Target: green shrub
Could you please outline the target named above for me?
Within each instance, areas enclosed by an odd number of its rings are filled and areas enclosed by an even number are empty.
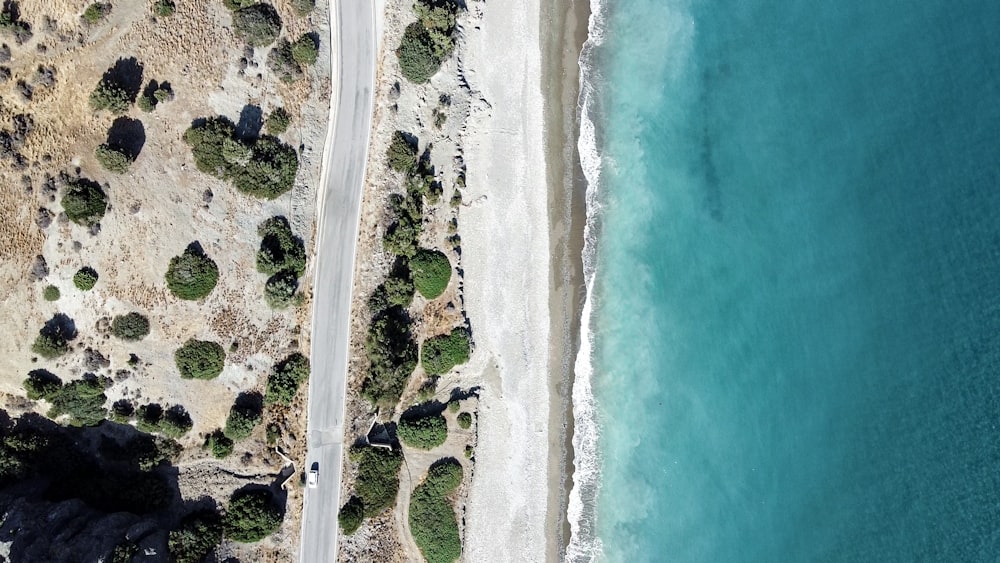
[[[283,309],[293,302],[298,286],[298,281],[296,276],[293,271],[285,270],[272,276],[266,281],[264,289],[264,296],[265,300],[270,307],[274,309]]]
[[[49,394],[46,398],[52,406],[48,413],[49,417],[54,419],[64,415],[70,415],[69,423],[73,426],[94,426],[106,419],[107,411],[104,407],[107,398],[104,392],[104,381],[95,379],[85,379],[70,382]]]
[[[133,561],[133,557],[139,552],[139,546],[135,543],[131,541],[125,540],[116,545],[112,553],[110,563],[130,563]]]
[[[412,419],[402,418],[397,428],[397,434],[401,441],[409,446],[429,450],[439,446],[447,440],[447,423],[444,417],[439,415],[435,415]]]
[[[36,369],[28,373],[28,377],[23,381],[23,386],[27,392],[27,397],[32,400],[47,399],[62,387],[62,380],[50,372]]]
[[[318,44],[313,34],[303,34],[296,42],[291,45],[291,54],[293,58],[297,63],[305,65],[311,65],[316,62],[318,54]]]
[[[452,271],[451,264],[446,255],[437,250],[420,249],[415,254],[410,262],[410,268],[416,290],[429,300],[440,296],[448,286]]]
[[[98,161],[104,168],[110,172],[121,174],[127,172],[134,160],[131,155],[127,154],[124,150],[110,146],[106,144],[101,144],[95,150],[95,156]]]
[[[360,526],[364,518],[363,504],[360,498],[352,496],[341,508],[338,514],[338,521],[342,530],[345,535],[352,535]]]
[[[135,408],[131,401],[127,399],[121,399],[114,402],[110,410],[110,417],[112,421],[122,424],[125,424],[129,422],[135,414]]]
[[[294,234],[286,218],[282,216],[277,216],[266,220],[258,228],[258,235],[262,238],[260,246],[256,256],[256,264],[259,272],[270,275],[276,274],[285,270],[291,270],[297,278],[304,273],[306,264],[306,256],[304,243],[302,239]]]
[[[147,317],[137,312],[131,312],[124,315],[115,316],[112,321],[111,328],[113,335],[125,341],[139,341],[146,337],[150,331],[150,325]]]
[[[173,257],[170,262],[165,278],[169,289],[176,297],[187,300],[197,300],[209,295],[216,285],[219,277],[219,271],[217,266],[200,248],[196,243],[187,247],[182,255]]]
[[[454,509],[446,497],[460,485],[462,477],[462,467],[453,459],[446,459],[439,462],[432,466],[424,482],[417,486],[411,495],[409,511],[409,523],[412,536],[428,563],[451,563],[461,555],[461,541]]]
[[[383,245],[386,250],[398,256],[412,258],[416,253],[418,249],[419,238],[422,231],[422,199],[409,193],[405,196],[392,194],[389,201],[390,211],[395,218],[387,230],[383,238]]]
[[[308,379],[310,372],[310,366],[309,359],[300,353],[295,352],[274,366],[272,371],[268,378],[264,402],[270,404],[280,404],[289,405],[294,398],[300,385]]]
[[[95,110],[107,110],[116,114],[121,114],[126,112],[132,100],[132,96],[120,84],[105,76],[96,86],[89,98],[90,107]]]
[[[350,450],[350,458],[358,464],[358,476],[355,482],[356,495],[361,501],[363,508],[364,516],[369,517],[376,516],[394,504],[399,488],[398,474],[403,460],[401,453],[386,448],[366,446],[368,447],[355,447]]]
[[[366,352],[370,363],[368,373],[362,383],[361,395],[377,406],[392,407],[397,403],[408,380],[416,366],[417,354],[416,345],[412,338],[410,321],[401,309],[394,307],[372,322],[366,338]]]
[[[189,414],[183,406],[179,405],[175,405],[167,410],[160,422],[158,431],[165,436],[172,438],[178,438],[189,432],[193,427],[193,422]]]
[[[266,120],[265,124],[268,134],[276,136],[285,132],[290,125],[291,117],[285,109],[279,107],[272,111]]]
[[[456,413],[461,409],[461,405],[459,400],[451,400],[447,405],[447,409],[449,412]]]
[[[300,16],[304,16],[311,12],[315,7],[315,0],[292,0],[291,4],[296,14]]]
[[[168,17],[173,15],[175,11],[175,4],[174,0],[158,0],[154,3],[153,10],[155,15],[159,17]]]
[[[269,490],[263,489],[241,489],[233,493],[227,506],[224,521],[224,527],[225,537],[238,542],[249,543],[258,541],[268,536],[277,530],[280,526],[284,517],[284,508],[278,505],[277,500]]]
[[[141,95],[137,100],[137,106],[144,112],[148,113],[154,111],[156,106],[155,99],[145,95]]]
[[[92,267],[84,267],[77,271],[73,278],[73,282],[76,287],[82,291],[88,291],[94,287],[99,278],[98,273]]]
[[[269,446],[274,446],[277,442],[281,435],[281,429],[277,424],[271,423],[265,427],[265,433],[266,441]]]
[[[47,285],[43,290],[43,298],[47,301],[51,302],[56,301],[60,298],[61,294],[59,288],[53,285]]]
[[[262,420],[262,402],[258,394],[252,393],[243,393],[234,403],[230,410],[224,430],[224,435],[235,442],[245,439],[250,436],[255,428]]]
[[[258,0],[222,0],[225,7],[232,11],[235,11],[247,7],[254,5]]]
[[[218,513],[213,510],[206,510],[189,514],[182,519],[178,528],[169,532],[168,549],[172,560],[178,563],[199,563],[211,554],[221,542],[223,533],[222,519]]]
[[[4,2],[0,15],[0,31],[12,34],[15,38],[18,45],[23,44],[32,37],[30,25],[25,22],[19,20],[19,13],[16,2]]]
[[[83,178],[79,178],[68,182],[62,198],[62,205],[68,218],[75,223],[85,226],[91,226],[102,220],[107,208],[107,198],[104,192],[96,182]]]
[[[235,126],[222,116],[207,119],[188,129],[183,136],[184,140],[191,148],[194,159],[199,170],[230,182],[241,192],[257,197],[273,199],[293,188],[298,166],[298,156],[295,150],[274,137],[263,137],[251,142],[237,139]]]
[[[266,47],[276,40],[280,32],[282,23],[279,15],[272,5],[264,3],[260,3],[240,8],[233,13],[233,29],[237,36],[253,47]]]
[[[436,336],[425,340],[421,353],[421,362],[426,373],[430,375],[438,375],[446,373],[457,365],[467,362],[470,354],[470,344],[468,332],[463,328],[455,328],[448,334]]]
[[[91,3],[85,10],[82,16],[85,21],[90,24],[95,24],[106,17],[111,13],[112,5],[105,3]]]
[[[472,415],[467,412],[461,412],[457,417],[457,422],[461,429],[470,429],[472,422]]]
[[[39,335],[33,343],[32,351],[46,359],[53,359],[66,353],[69,349],[68,341],[73,339],[77,336],[72,319],[63,314],[57,314],[39,330]]]
[[[396,51],[400,66],[401,72],[406,79],[413,83],[419,84],[428,82],[440,68],[443,60],[434,54],[433,44],[430,34],[420,23],[416,22],[411,24],[405,29],[399,46]]]
[[[226,355],[221,345],[215,342],[190,339],[174,353],[175,362],[182,378],[189,379],[213,379],[219,375],[223,369]]]
[[[293,54],[293,45],[284,39],[281,39],[271,50],[268,54],[266,61],[267,68],[277,75],[282,82],[289,83],[293,83],[302,78],[304,74],[300,65]]]
[[[408,173],[415,168],[417,161],[417,148],[416,144],[411,142],[410,137],[402,131],[395,131],[389,145],[387,152],[389,166],[394,170],[401,172]]]
[[[414,284],[410,276],[408,268],[401,271],[395,272],[387,278],[384,284],[388,302],[392,305],[396,305],[404,308],[409,306],[412,301],[415,289]]]
[[[211,450],[213,456],[219,459],[223,459],[232,454],[234,447],[234,442],[225,435],[222,430],[217,430],[207,436],[207,438],[203,448]]]

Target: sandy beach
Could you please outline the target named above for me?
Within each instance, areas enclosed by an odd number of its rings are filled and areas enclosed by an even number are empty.
[[[532,0],[510,10],[487,7],[481,25],[467,34],[465,65],[470,88],[489,105],[470,114],[465,145],[468,170],[468,199],[483,203],[462,212],[466,303],[477,341],[476,361],[483,374],[476,468],[467,503],[466,560],[526,561],[559,560],[566,539],[565,498],[568,487],[570,413],[567,398],[578,329],[578,312],[583,219],[575,147],[576,132],[577,58],[586,28],[587,3],[570,2],[544,7]]]

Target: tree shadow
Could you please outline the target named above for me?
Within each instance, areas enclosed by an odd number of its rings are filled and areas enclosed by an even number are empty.
[[[452,389],[449,399],[449,402],[460,401],[472,398],[479,399],[479,394],[482,386],[475,386],[465,390],[458,387]]]
[[[127,94],[130,101],[135,102],[142,87],[143,73],[143,66],[134,56],[127,59],[123,58],[119,58],[114,65],[105,72],[102,78],[103,82],[115,84],[122,88]]]
[[[145,143],[146,139],[143,123],[137,119],[133,119],[126,117],[120,117],[115,119],[108,131],[107,144],[113,148],[120,149],[134,160],[138,157]]]
[[[194,241],[189,243],[185,249],[185,253],[193,254],[200,256],[206,256],[205,252],[202,246],[199,241]]]
[[[241,412],[247,413],[251,413],[259,415],[263,412],[263,395],[257,391],[241,392],[234,401],[233,408]]]
[[[432,416],[440,415],[446,409],[446,404],[434,399],[427,402],[412,406],[405,410],[401,415],[401,420],[414,420]]]
[[[78,333],[75,325],[75,321],[67,315],[63,313],[57,313],[48,321],[44,325],[40,331],[43,335],[67,341],[75,339]]]
[[[258,106],[248,104],[241,110],[239,120],[236,126],[236,136],[242,140],[251,141],[258,138],[263,125],[263,114],[262,109]]]

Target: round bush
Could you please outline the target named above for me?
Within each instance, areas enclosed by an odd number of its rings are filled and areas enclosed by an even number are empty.
[[[446,255],[437,250],[419,249],[410,262],[410,269],[415,288],[427,299],[433,299],[441,295],[448,286],[451,275],[451,265]]]
[[[85,267],[78,270],[74,276],[73,281],[74,285],[79,289],[83,291],[88,291],[94,287],[99,278],[98,273],[93,268]]]
[[[364,518],[363,505],[361,499],[353,495],[341,508],[338,514],[338,519],[340,527],[345,535],[351,535],[359,528]]]
[[[470,353],[470,345],[468,332],[463,328],[455,328],[448,334],[436,336],[428,339],[424,342],[421,354],[421,362],[426,373],[430,375],[438,375],[446,373],[454,367],[468,361]]]
[[[95,150],[95,156],[99,163],[107,170],[114,173],[121,174],[127,172],[133,162],[133,158],[122,150],[105,144],[100,144]]]
[[[165,278],[168,288],[176,297],[187,300],[197,300],[209,295],[216,285],[219,277],[218,266],[195,245],[189,245],[182,255],[173,257],[170,262]]]
[[[296,63],[307,65],[311,65],[316,62],[318,54],[318,46],[314,37],[310,34],[303,34],[296,42],[291,45],[291,54]]]
[[[466,412],[463,412],[458,415],[457,420],[459,426],[463,429],[467,429],[471,427],[472,421],[472,417],[470,413]]]
[[[75,223],[88,227],[100,221],[103,217],[107,208],[107,197],[99,185],[91,180],[79,179],[69,183],[62,199],[62,205],[68,218]]]
[[[113,334],[120,339],[128,341],[140,341],[150,333],[150,325],[147,317],[137,312],[131,312],[127,314],[114,317],[111,328]]]
[[[221,345],[214,342],[190,339],[183,346],[175,351],[175,363],[183,379],[202,379],[206,380],[213,379],[219,375],[223,369],[226,355]]]
[[[279,15],[273,6],[265,3],[261,3],[242,8],[233,13],[233,28],[235,33],[252,47],[266,47],[276,40],[280,32],[282,23]]]
[[[428,82],[440,68],[442,61],[440,57],[434,52],[432,39],[427,29],[418,22],[414,22],[405,29],[400,45],[396,51],[400,66],[401,74],[411,82],[418,84]]]
[[[272,493],[265,489],[240,489],[233,494],[227,507],[224,521],[225,537],[238,542],[247,543],[257,542],[276,531],[281,524],[284,517],[284,510],[277,503]]]
[[[43,293],[43,298],[47,301],[55,301],[59,299],[61,295],[60,290],[55,285],[49,285],[44,288]]]
[[[275,136],[285,132],[290,124],[291,117],[284,108],[277,108],[271,112],[266,120],[265,124],[268,134]]]
[[[432,449],[444,443],[447,438],[447,423],[443,416],[437,415],[413,419],[401,419],[397,429],[397,434],[401,441],[409,446],[427,450]]]

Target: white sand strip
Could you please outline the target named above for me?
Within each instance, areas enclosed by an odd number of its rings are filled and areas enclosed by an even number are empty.
[[[464,62],[470,87],[486,103],[474,103],[466,140],[467,187],[465,201],[474,203],[460,211],[466,303],[477,348],[472,369],[482,369],[483,381],[475,471],[467,506],[466,561],[544,561],[547,542],[546,521],[549,451],[548,429],[549,413],[549,224],[544,143],[538,0],[526,0],[515,4],[469,3],[470,12],[485,12],[476,29],[467,30]]]

